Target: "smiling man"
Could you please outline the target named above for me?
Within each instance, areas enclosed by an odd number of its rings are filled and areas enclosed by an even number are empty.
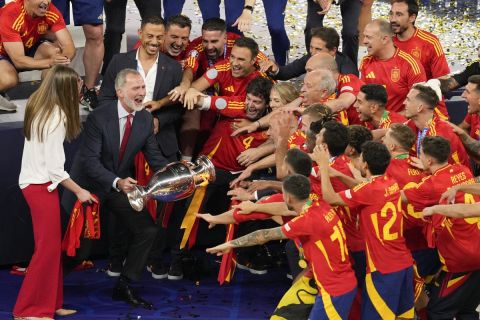
[[[200,78],[193,82],[191,87],[186,93],[184,101],[184,105],[190,109],[192,109],[202,95],[202,92],[215,85],[219,85],[219,95],[224,96],[245,96],[248,83],[253,79],[259,76],[264,76],[255,67],[256,58],[259,51],[258,44],[251,38],[244,37],[236,40],[231,52],[229,59],[222,60],[216,64],[210,69]]]
[[[182,14],[170,17],[167,21],[165,31],[166,29],[165,39],[162,51],[169,56],[174,59],[180,62],[186,58],[186,49],[189,43],[190,31],[191,31],[192,23],[190,19],[186,16]]]
[[[23,1],[13,1],[2,8],[0,27],[0,72],[2,76],[0,80],[0,112],[15,112],[17,107],[4,96],[5,91],[17,85],[19,80],[18,71],[35,69],[40,70],[50,69],[54,64],[69,64],[75,55],[75,48],[70,34],[67,29],[61,13],[49,0],[25,0]],[[48,33],[53,33],[58,43],[55,45],[50,42],[41,42]]]
[[[385,86],[388,94],[388,100],[386,106],[386,110],[402,113],[405,108],[404,103],[406,96],[413,84],[426,81],[426,75],[422,65],[408,53],[396,47],[393,42],[392,37],[393,36],[390,23],[382,19],[376,19],[366,26],[364,32],[364,44],[367,48],[368,55],[363,58],[360,67],[361,79],[367,84],[380,84]]]
[[[418,15],[419,8],[416,0],[393,0],[389,15],[390,24],[394,35],[393,39],[395,46],[408,53],[420,61],[424,68],[426,73],[427,79],[438,78],[449,74],[450,70],[440,42],[436,36],[431,33],[414,26]]]

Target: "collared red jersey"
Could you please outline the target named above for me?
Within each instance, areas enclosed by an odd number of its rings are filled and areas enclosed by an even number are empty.
[[[236,39],[241,38],[241,36],[235,33],[227,32],[227,40],[224,47],[223,54],[219,57],[213,61],[209,59],[205,53],[205,48],[202,42],[203,40],[202,36],[198,37],[191,41],[189,45],[185,51],[187,52],[186,57],[186,61],[185,68],[191,68],[194,75],[195,80],[203,74],[215,64],[220,61],[224,59],[228,59],[230,57],[231,51],[235,43]],[[268,59],[264,53],[259,52],[257,56],[257,61],[263,61]]]
[[[362,183],[351,189],[346,190],[339,193],[344,202],[351,208],[358,208],[360,211],[360,227],[362,231],[366,242],[367,272],[371,272],[378,271],[382,273],[391,273],[399,271],[413,265],[413,260],[409,250],[407,249],[403,235],[403,213],[401,205],[400,190],[398,183],[393,179],[385,175],[374,177],[369,181]]]
[[[344,93],[351,93],[355,96],[357,96],[361,86],[365,83],[356,76],[357,75],[351,74],[339,74],[337,82],[336,98],[340,97]],[[354,106],[355,101],[345,110],[347,115],[349,125],[356,124],[363,124],[360,120],[357,112]]]
[[[228,59],[219,62],[203,74],[203,78],[207,80],[210,86],[218,86],[218,95],[223,96],[246,96],[246,89],[248,84],[252,80],[260,76],[267,78],[265,74],[255,70],[244,77],[232,77],[231,66]]]
[[[420,61],[424,68],[428,80],[441,77],[449,74],[450,70],[441,44],[437,37],[433,34],[422,29],[416,28],[415,32],[410,39],[403,41],[399,40],[396,34],[393,38],[395,46],[408,53],[419,61]]]
[[[321,202],[316,202],[306,207],[301,214],[285,224],[282,228],[283,233],[289,238],[295,240],[300,249],[304,251],[305,259],[309,261],[320,293],[324,290],[333,297],[342,295],[354,289],[357,283],[355,276],[350,263],[349,255],[346,243],[346,238],[342,223],[337,216],[336,212],[328,204]]]
[[[388,129],[394,123],[404,123],[408,120],[405,117],[398,113],[390,111],[385,110],[384,114],[383,114],[379,124],[378,128],[375,128],[371,122],[365,122],[365,126],[369,129],[371,130],[378,129]]]
[[[422,65],[414,58],[409,54],[397,48],[393,56],[389,59],[385,60],[381,60],[373,56],[369,55],[363,58],[360,66],[361,78],[366,84],[380,84],[385,86],[388,96],[388,100],[385,108],[390,111],[399,112],[404,110],[404,101],[409,91],[413,85],[420,82],[424,82],[427,80],[425,72]]]
[[[451,152],[448,162],[452,164],[458,163],[463,165],[471,169],[470,159],[460,139],[454,132],[452,128],[436,114],[432,118],[427,125],[427,129],[426,136],[440,136],[446,139],[450,142]],[[417,139],[411,151],[411,155],[418,157],[417,150],[419,142],[418,140],[421,135],[421,131],[416,126],[413,120],[408,120],[405,125],[409,126],[417,137]]]
[[[470,136],[476,140],[480,140],[480,115],[477,113],[472,114],[468,113],[464,120],[464,121],[470,125]]]
[[[427,240],[432,247],[436,246],[438,250],[443,270],[453,272],[464,272],[480,270],[480,218],[452,218],[434,214],[430,219],[425,229]],[[459,164],[447,164],[425,179],[415,188],[403,191],[409,202],[414,208],[416,212],[423,210],[423,208],[434,205],[439,203],[442,194],[450,187],[461,184],[471,184],[475,183],[473,176],[468,168]],[[475,203],[480,201],[480,197],[469,194],[457,192],[455,200],[455,203]],[[408,219],[412,218],[409,214]]]
[[[427,175],[425,172],[414,167],[410,155],[405,158],[392,158],[385,174],[396,180],[399,184],[400,189],[408,189],[415,188]],[[428,248],[428,246],[423,231],[423,224],[418,222],[418,220],[414,221],[411,219],[404,219],[404,235],[407,246],[411,251],[414,251]],[[420,218],[420,212],[416,212],[411,204],[402,204],[403,212]]]
[[[48,9],[43,17],[34,18],[27,13],[24,7],[23,1],[18,0],[9,3],[4,6],[0,13],[0,55],[7,56],[3,43],[8,42],[22,42],[25,50],[32,48],[46,33],[48,31],[56,32],[66,28],[66,26],[62,15],[56,7],[51,3],[49,4]]]

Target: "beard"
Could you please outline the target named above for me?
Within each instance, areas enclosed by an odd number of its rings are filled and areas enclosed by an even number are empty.
[[[136,112],[140,111],[144,109],[144,105],[142,104],[138,106],[135,102],[134,100],[130,99],[127,97],[125,97],[125,102],[129,108],[135,111]]]

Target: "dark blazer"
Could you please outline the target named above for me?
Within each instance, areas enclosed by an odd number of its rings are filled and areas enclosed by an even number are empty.
[[[71,178],[83,187],[102,198],[114,189],[112,187],[113,181],[117,178],[133,177],[134,157],[142,149],[148,162],[155,172],[167,165],[167,161],[159,149],[153,131],[153,119],[151,114],[144,110],[135,113],[132,124],[132,129],[121,164],[118,160],[120,144],[120,134],[117,103],[117,99],[101,106],[90,113],[85,123],[83,135],[83,140],[74,160],[70,173]],[[68,212],[73,202],[63,205]]]
[[[156,136],[157,142],[164,156],[172,160],[178,154],[178,143],[176,133],[176,126],[182,117],[184,110],[180,104],[173,104],[175,105],[165,106],[152,114],[158,118],[160,126],[159,132]],[[99,101],[99,105],[109,101],[117,100],[114,82],[117,74],[122,70],[128,68],[137,70],[136,49],[128,52],[116,54],[110,62],[105,73],[100,90]],[[167,96],[168,92],[180,84],[182,77],[182,69],[179,63],[160,52],[158,60],[157,73],[153,96],[153,100],[159,100]]]
[[[305,66],[308,60],[312,56],[309,54],[297,59],[285,66],[279,66],[279,72],[272,77],[276,80],[289,80],[296,77],[300,76],[306,73]],[[339,73],[344,74],[353,74],[358,76],[359,72],[354,63],[347,56],[340,52],[337,52],[335,58],[338,67]]]

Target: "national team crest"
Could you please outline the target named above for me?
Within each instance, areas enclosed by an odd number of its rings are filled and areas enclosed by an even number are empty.
[[[391,78],[392,82],[398,82],[400,78],[400,69],[396,67],[391,70]]]
[[[411,51],[411,55],[417,59],[420,60],[421,58],[421,50],[417,47]]]
[[[190,53],[190,57],[197,58],[199,54],[197,50],[191,50]]]
[[[43,23],[39,23],[37,29],[38,34],[45,34],[48,28],[48,25],[46,23],[42,22]]]

